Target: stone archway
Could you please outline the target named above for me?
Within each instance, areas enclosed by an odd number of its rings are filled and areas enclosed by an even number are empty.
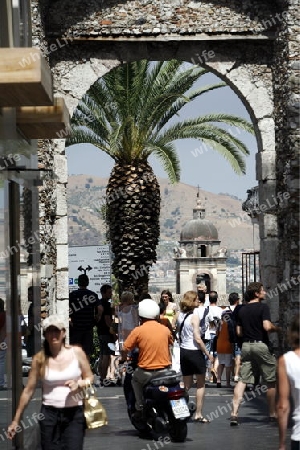
[[[264,86],[257,86],[255,78],[252,75],[250,69],[246,70],[244,64],[237,67],[234,61],[229,62],[224,59],[224,51],[221,55],[214,52],[216,61],[211,61],[204,65],[215,74],[220,77],[232,87],[247,108],[254,122],[259,152],[260,163],[263,171],[267,170],[264,166],[266,163],[268,167],[275,164],[275,126],[272,117],[274,107],[272,95],[272,82],[271,75],[265,76],[264,82]],[[68,80],[60,76],[56,79],[57,89],[60,95],[64,96],[71,114],[76,107],[78,102],[82,96],[98,78],[122,62],[117,59],[105,59],[106,54],[102,56],[96,53],[87,61],[81,64],[69,63],[74,67],[69,67],[68,74]],[[176,54],[179,59],[186,61],[190,61],[196,56],[196,49],[189,45],[189,47],[177,48]],[[146,47],[136,54],[136,59],[154,57],[153,48],[151,54]],[[58,61],[53,70],[59,74],[62,74],[61,66],[67,63]],[[268,196],[275,195],[275,190],[272,190],[272,184],[268,187]],[[275,248],[273,245],[273,257],[275,261]],[[263,192],[265,192],[266,186],[266,181],[265,179]],[[175,57],[175,51],[170,57]],[[271,286],[275,281],[271,280]],[[72,96],[68,95],[71,90]]]
[[[145,7],[145,17],[157,5],[155,0],[150,6],[140,5],[131,11],[132,3],[124,1],[121,6],[112,1],[104,13],[96,2],[79,1],[79,9],[69,9],[68,2],[51,4],[43,0],[40,7],[33,2],[36,23],[42,25],[34,30],[35,42],[48,49],[56,42],[59,48],[48,53],[54,77],[55,91],[64,96],[71,114],[81,97],[96,80],[118,64],[136,59],[163,60],[174,58],[206,66],[231,86],[246,106],[254,124],[258,143],[257,164],[257,176],[259,187],[259,204],[265,206],[259,218],[262,260],[262,279],[267,289],[277,288],[270,300],[273,320],[277,320],[279,315],[278,300],[280,293],[281,317],[285,324],[298,306],[298,290],[296,285],[279,292],[277,287],[285,280],[292,279],[298,272],[299,254],[296,242],[298,233],[296,218],[298,201],[297,188],[299,181],[295,148],[295,130],[298,126],[293,98],[293,81],[286,83],[299,66],[292,61],[298,57],[293,35],[297,14],[295,1],[287,3],[279,0],[272,5],[267,1],[254,5],[243,5],[235,0],[229,5],[222,0],[213,0],[213,7],[208,1],[192,4],[186,0],[179,0],[180,5],[170,2],[164,2],[170,17],[175,14],[179,21],[177,25],[163,27],[164,9],[156,13],[152,30],[144,29],[142,20],[138,21],[129,29],[125,27],[122,18],[130,12],[134,15]],[[60,307],[66,311],[67,297],[67,264],[66,255],[67,239],[58,241],[57,250],[56,273]],[[56,190],[60,199],[61,212],[57,216],[56,226],[63,231],[67,220],[63,205],[66,174],[61,171]],[[59,171],[59,166],[64,163],[64,145],[62,140],[47,145],[53,156],[55,170]],[[291,202],[282,202],[270,205],[270,199],[276,199],[279,192],[289,192]],[[91,24],[97,15],[102,17],[100,29],[93,28]],[[194,20],[186,26],[190,15]],[[288,219],[292,226],[291,233],[288,228]],[[110,13],[110,20],[103,16]],[[111,27],[113,23],[120,28]],[[72,5],[80,0],[73,0]]]

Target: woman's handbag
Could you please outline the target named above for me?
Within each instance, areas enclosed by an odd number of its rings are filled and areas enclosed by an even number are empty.
[[[86,425],[88,429],[98,428],[104,425],[107,425],[108,421],[106,411],[101,402],[97,399],[95,395],[95,391],[90,382],[85,391],[85,396],[83,401],[84,405],[84,414],[86,421]]]

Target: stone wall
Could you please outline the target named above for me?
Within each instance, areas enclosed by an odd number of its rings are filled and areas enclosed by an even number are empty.
[[[299,263],[299,152],[299,120],[300,116],[299,105],[300,90],[299,86],[300,66],[299,42],[298,38],[300,31],[299,21],[300,13],[300,4],[296,1],[278,1],[282,8],[287,8],[286,26],[282,26],[279,31],[274,54],[274,84],[276,136],[276,149],[277,159],[276,170],[277,192],[289,192],[290,196],[287,203],[278,209],[277,221],[279,242],[276,260],[276,267],[278,282],[277,288],[279,292],[279,315],[280,323],[284,330],[294,316],[299,314],[299,286],[300,282]],[[282,336],[282,342],[283,349],[287,345],[285,332]]]
[[[184,36],[202,33],[226,33],[235,34],[248,32],[259,33],[274,28],[275,16],[278,11],[274,2],[268,1],[213,0],[209,1],[173,0],[166,1],[160,0],[125,1],[105,0],[92,0],[88,1],[74,0],[66,0],[62,2],[56,1],[50,3],[49,12],[47,16],[48,36],[59,36],[63,34],[74,37],[90,37],[94,38],[99,36],[108,37],[127,36],[144,37],[148,36],[152,39],[161,35],[174,35],[180,38]]]
[[[246,106],[254,124],[258,145],[256,173],[259,186],[259,203],[267,206],[260,216],[261,262],[262,279],[269,291],[278,288],[278,284],[299,275],[298,223],[297,216],[299,193],[298,160],[296,156],[296,141],[299,113],[297,104],[299,93],[296,76],[299,66],[296,41],[298,4],[295,0],[261,1],[220,0],[202,1],[174,0],[164,1],[117,1],[67,0],[63,1],[33,0],[32,4],[33,12],[33,44],[43,48],[52,68],[56,93],[65,97],[71,115],[82,96],[98,78],[121,63],[143,58],[151,60],[166,60],[174,58],[202,65],[219,76],[231,86]],[[55,171],[63,166],[53,187],[58,203],[53,239],[58,254],[53,259],[60,309],[67,311],[67,220],[65,203],[66,199],[66,167],[63,140],[50,143],[49,153],[55,162]],[[280,319],[285,327],[299,305],[298,288],[292,285],[269,298],[273,320]],[[280,192],[289,194],[289,198],[268,207]]]

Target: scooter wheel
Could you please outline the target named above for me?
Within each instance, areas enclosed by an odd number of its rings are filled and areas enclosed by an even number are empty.
[[[183,442],[186,440],[187,434],[187,425],[186,421],[181,420],[177,419],[172,419],[171,421],[170,419],[169,433],[170,437],[173,442]]]

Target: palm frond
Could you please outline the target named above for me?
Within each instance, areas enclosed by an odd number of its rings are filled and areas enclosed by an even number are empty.
[[[161,144],[158,140],[157,142],[149,143],[144,151],[147,151],[149,155],[154,154],[156,158],[160,161],[172,184],[180,180],[180,161],[176,152],[174,144],[172,143]]]
[[[178,180],[179,164],[173,143],[177,140],[190,138],[205,142],[215,142],[214,149],[222,153],[233,166],[234,170],[243,172],[244,168],[243,156],[249,153],[247,147],[239,138],[240,129],[253,134],[253,125],[246,120],[237,116],[223,113],[209,114],[191,119],[180,121],[174,125],[170,125],[170,120],[179,116],[184,106],[203,95],[225,86],[223,82],[194,88],[194,84],[208,71],[198,66],[190,66],[177,60],[173,60],[153,63],[146,60],[142,60],[119,66],[99,79],[81,99],[72,119],[73,135],[68,138],[67,145],[86,142],[92,143],[119,162],[146,161],[151,152],[160,160],[172,180]],[[216,125],[218,123],[232,126],[236,129],[231,132]]]
[[[155,131],[157,132],[161,130],[174,116],[178,114],[187,103],[192,101],[197,98],[206,93],[225,86],[223,82],[218,84],[204,86],[191,92],[186,94],[185,96],[180,98],[172,104],[172,106],[165,112],[160,121],[155,124]]]

